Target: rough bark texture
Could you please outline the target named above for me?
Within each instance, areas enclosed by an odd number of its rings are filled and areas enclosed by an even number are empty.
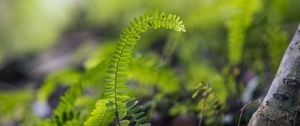
[[[256,112],[253,114],[248,126],[300,126],[300,112],[299,114],[300,109],[299,105],[300,101],[300,25],[299,25],[293,39],[286,50],[276,75],[266,96]]]

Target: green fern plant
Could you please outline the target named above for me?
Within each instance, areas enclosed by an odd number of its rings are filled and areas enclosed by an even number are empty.
[[[54,111],[54,116],[59,116],[64,114],[62,113],[67,113],[71,112],[73,107],[74,107],[76,98],[80,96],[82,94],[83,90],[83,85],[80,83],[75,83],[73,87],[72,85],[69,90],[60,98],[60,101],[58,105]]]
[[[210,118],[206,119],[207,122],[205,123],[210,123],[217,122],[213,120],[213,117],[217,117],[221,116],[220,114],[225,108],[224,104],[223,104],[217,99],[216,98],[215,92],[213,90],[210,83],[206,84],[202,83],[199,83],[195,89],[194,94],[193,92],[192,99],[197,103],[196,106],[196,110],[199,111],[200,118],[199,121],[199,125],[201,124],[204,117],[208,117]],[[208,105],[210,106],[207,106]]]
[[[91,114],[91,115],[85,123],[84,125],[87,126],[93,126],[97,125],[102,126],[106,126],[110,124],[112,122],[114,114],[109,111],[113,111],[113,107],[111,106],[113,106],[112,102],[108,102],[108,100],[98,100],[96,104],[96,107]]]
[[[74,83],[76,84],[72,85],[60,99],[60,101],[58,105],[54,111],[54,113],[52,116],[51,120],[47,119],[49,120],[44,121],[43,125],[46,126],[65,126],[77,124],[75,126],[80,124],[79,121],[80,112],[76,112],[72,109],[74,108],[76,99],[81,95],[83,91],[83,87],[81,83]]]
[[[130,27],[125,28],[118,41],[118,45],[111,59],[108,64],[106,83],[105,88],[104,97],[97,102],[96,107],[88,118],[84,125],[88,126],[93,125],[105,126],[113,122],[113,118],[117,120],[117,125],[127,125],[131,124],[140,125],[144,125],[146,126],[151,124],[146,123],[145,115],[142,111],[141,106],[137,105],[136,101],[127,102],[130,98],[127,93],[127,75],[126,71],[128,68],[128,64],[131,58],[131,53],[135,44],[140,38],[140,34],[150,28],[156,29],[159,28],[164,27],[168,29],[185,32],[184,26],[177,15],[161,13],[157,10],[150,10],[149,12],[139,18],[139,21],[136,17],[133,22],[130,23]],[[46,126],[58,126],[62,125],[66,126],[74,124],[80,125],[80,113],[74,111],[75,103],[77,99],[83,92],[83,86],[86,86],[86,83],[95,82],[95,76],[89,76],[93,73],[100,68],[96,66],[103,66],[104,62],[99,62],[95,67],[90,69],[85,73],[79,75],[74,83],[61,98],[59,104],[55,110],[51,120],[49,119],[42,123]],[[131,117],[130,121],[128,120],[124,120],[124,116]],[[46,95],[41,94],[42,98],[39,99],[45,99]],[[58,79],[54,79],[54,81],[60,81],[59,77]],[[48,93],[52,91],[48,91]]]
[[[231,4],[232,8],[233,8],[232,12],[236,12],[231,14],[225,24],[227,28],[229,33],[228,36],[228,53],[229,63],[232,64],[239,64],[241,61],[243,48],[247,30],[251,25],[253,18],[254,14],[260,10],[261,2],[258,0],[245,1],[237,0],[233,0]]]
[[[137,42],[141,38],[140,34],[144,32],[150,28],[157,29],[163,27],[168,29],[172,29],[181,32],[185,32],[185,28],[183,24],[179,17],[173,14],[169,14],[161,13],[157,10],[150,10],[147,14],[146,11],[143,17],[142,15],[139,19],[135,18],[133,22],[130,22],[130,25],[124,29],[118,41],[118,44],[113,55],[109,61],[107,72],[107,82],[105,85],[105,89],[104,98],[100,99],[112,104],[112,109],[96,109],[99,108],[105,108],[109,106],[105,104],[98,104],[95,111],[99,114],[100,113],[104,113],[110,115],[114,115],[114,117],[117,121],[117,125],[121,126],[130,124],[128,120],[124,120],[124,117],[127,115],[128,109],[126,106],[128,101],[130,97],[128,95],[126,81],[127,83],[127,76],[126,71],[128,67],[128,64],[130,61],[133,49]],[[105,115],[101,118],[94,118],[98,114],[92,114],[89,118],[85,125],[97,125],[101,126],[105,124],[109,124],[108,120],[102,119],[106,117]],[[99,119],[105,122],[98,122]]]
[[[44,86],[38,91],[38,98],[39,102],[45,102],[49,95],[54,89],[54,88],[57,84],[59,82],[69,83],[70,87],[69,88],[60,99],[58,106],[54,109],[54,114],[53,112],[52,118],[45,121],[41,124],[39,125],[50,126],[65,126],[72,125],[74,126],[74,124],[79,125],[81,124],[81,118],[80,120],[81,111],[75,111],[74,108],[75,108],[77,99],[83,94],[84,88],[87,84],[91,80],[89,72],[83,73],[78,72],[80,71],[65,70],[67,71],[62,71],[58,73],[54,74],[47,79]]]
[[[150,123],[147,123],[147,119],[146,114],[143,110],[143,106],[142,105],[138,105],[139,101],[138,101],[134,99],[131,100],[127,102],[128,114],[130,118],[131,116],[131,123],[136,123],[133,125],[138,126],[150,126]]]
[[[268,53],[269,56],[271,61],[271,68],[273,72],[275,72],[279,65],[281,58],[284,53],[285,50],[288,45],[286,34],[286,33],[281,30],[279,25],[275,23],[271,23],[271,21],[267,21],[270,22],[265,26],[265,30],[264,34],[263,39],[267,46],[267,49],[272,53]],[[270,20],[272,19],[267,19]]]

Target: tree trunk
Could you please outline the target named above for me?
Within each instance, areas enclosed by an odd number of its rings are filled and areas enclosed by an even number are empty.
[[[263,101],[255,113],[253,114],[248,126],[295,126],[300,125],[299,121],[300,117],[299,113],[300,107],[299,108],[300,98],[300,25],[299,25],[293,39],[287,48],[282,60],[280,66],[268,92]]]

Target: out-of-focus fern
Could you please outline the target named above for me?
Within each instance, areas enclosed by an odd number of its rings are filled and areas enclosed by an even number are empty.
[[[155,86],[161,92],[170,93],[178,91],[180,87],[178,78],[176,78],[176,74],[175,73],[170,67],[166,66],[164,66],[160,67],[160,64],[158,56],[153,54],[145,54],[147,55],[140,56],[136,56],[134,57],[129,65],[128,77],[129,79],[138,81],[141,85],[148,87],[153,87]],[[144,93],[151,92],[148,88],[147,91],[141,90]],[[132,92],[138,92],[140,91],[135,91],[136,89]],[[153,91],[152,93],[149,93],[152,95]]]
[[[74,111],[76,101],[79,96],[81,96],[84,90],[84,87],[86,83],[86,80],[88,80],[91,78],[87,78],[88,74],[77,72],[79,71],[66,70],[49,77],[46,81],[46,85],[43,86],[39,91],[38,95],[38,99],[42,102],[47,99],[48,96],[52,91],[59,81],[60,82],[65,83],[69,83],[70,87],[69,88],[60,99],[58,106],[54,109],[54,112],[51,119],[47,119],[47,120],[43,122],[43,125],[48,126],[58,126],[81,125],[80,115],[80,111]],[[49,89],[47,88],[52,87]]]
[[[80,126],[80,123],[77,121],[79,121],[80,113],[78,112],[68,111],[70,112],[65,111],[60,115],[55,115],[52,121],[53,121],[52,125],[53,123],[57,126]]]
[[[76,106],[77,101],[79,97],[83,94],[84,88],[84,87],[91,86],[95,85],[96,83],[98,84],[100,78],[102,78],[103,74],[102,70],[104,63],[99,61],[98,65],[96,65],[92,67],[87,69],[84,73],[80,73],[79,71],[69,70],[64,70],[60,72],[52,74],[48,77],[42,88],[38,91],[38,102],[46,102],[49,96],[58,84],[65,84],[70,85],[68,90],[67,90],[63,96],[61,96],[60,101],[58,105],[55,109],[52,118],[45,121],[41,124],[39,125],[52,126],[61,126],[61,125],[65,126],[72,125],[73,123],[77,125],[81,125],[82,123],[82,113],[78,112],[75,112],[73,109],[78,106]],[[84,114],[83,117],[85,116]]]
[[[280,24],[279,24],[274,21],[269,21],[273,19],[268,19],[268,24],[266,24],[263,38],[266,43],[267,47],[267,50],[271,53],[268,53],[269,57],[271,62],[270,62],[272,70],[272,72],[276,72],[277,69],[279,65],[281,58],[284,53],[285,50],[288,45],[287,37],[286,33],[281,30],[280,28]]]
[[[66,112],[68,113],[68,112],[72,111],[73,108],[75,104],[76,98],[80,96],[81,95],[83,91],[83,87],[81,83],[75,83],[73,87],[72,85],[68,91],[67,89],[67,91],[60,99],[60,101],[58,105],[54,111],[54,114],[55,116],[60,115]]]
[[[201,63],[196,63],[194,64],[190,64],[190,66],[187,66],[187,70],[186,75],[188,76],[184,78],[186,83],[185,88],[190,91],[191,90],[195,90],[195,87],[198,87],[198,82],[201,81],[206,82],[210,82],[214,85],[211,85],[211,88],[214,89],[215,92],[219,92],[214,95],[216,95],[216,99],[220,100],[220,102],[225,103],[230,93],[233,92],[234,85],[230,84],[225,85],[224,82],[224,78],[222,77],[222,73],[214,68],[209,64]]]
[[[200,111],[199,113],[200,117],[199,124],[202,123],[203,118],[205,117],[209,117],[207,120],[206,118],[206,123],[209,123],[218,122],[213,120],[213,117],[217,117],[220,116],[221,111],[223,111],[225,106],[220,101],[216,99],[215,92],[214,94],[211,84],[198,83],[200,84],[195,88],[195,92],[193,93],[192,98],[193,99],[197,102],[196,109],[196,110]],[[209,119],[210,117],[212,119]]]
[[[76,99],[81,95],[83,91],[83,87],[81,83],[74,83],[76,84],[72,85],[60,99],[60,101],[58,105],[54,111],[54,113],[52,116],[51,120],[47,120],[42,124],[45,126],[67,126],[77,124],[74,126],[79,125],[80,125],[79,119],[80,113],[78,112],[74,112],[73,109],[74,108]]]
[[[226,26],[228,30],[228,53],[229,63],[232,64],[238,64],[241,62],[243,47],[245,39],[246,30],[248,29],[252,22],[253,16],[255,12],[259,11],[261,4],[260,0],[233,0],[230,4],[234,10],[230,11],[233,12],[228,18],[229,18],[226,22]]]
[[[133,49],[138,40],[140,40],[140,34],[151,28],[155,29],[163,27],[181,32],[185,32],[185,28],[177,15],[161,13],[157,10],[151,10],[147,13],[146,13],[138,19],[134,17],[134,21],[129,23],[131,24],[128,27],[124,29],[122,34],[120,35],[120,39],[118,40],[118,44],[112,57],[109,62],[107,73],[107,82],[105,86],[106,90],[103,97],[113,104],[113,111],[108,111],[115,116],[118,125],[127,125],[128,121],[122,119],[127,115],[127,111],[126,105],[129,98],[127,91],[127,87],[126,83],[127,79],[126,69],[127,71],[129,61],[130,61]],[[96,115],[91,115],[88,120],[92,123],[97,122],[92,119]],[[88,122],[84,125],[101,125],[101,123],[90,124]]]
[[[199,83],[194,89],[195,90],[191,93],[193,94],[184,95],[183,97],[190,97],[190,99],[186,99],[179,98],[174,100],[176,101],[173,106],[170,110],[169,113],[173,116],[182,115],[186,115],[192,113],[199,118],[199,124],[203,123],[207,124],[212,125],[220,125],[217,123],[219,123],[225,108],[225,103],[219,100],[219,97],[217,97],[214,89],[212,85],[210,84],[203,83]],[[170,96],[173,97],[177,94],[174,94]],[[202,122],[202,120],[205,120],[205,122]]]
[[[136,100],[133,99],[127,102],[128,114],[130,118],[131,116],[131,118],[130,122],[134,124],[134,126],[149,126],[152,124],[148,123],[147,122],[147,118],[145,112],[143,110],[143,106],[137,104],[140,103]]]

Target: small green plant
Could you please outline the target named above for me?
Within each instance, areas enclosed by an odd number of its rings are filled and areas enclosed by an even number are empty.
[[[198,125],[201,126],[202,121],[204,117],[208,117],[208,119],[206,119],[207,122],[205,123],[212,123],[217,122],[209,118],[216,117],[220,117],[221,116],[220,114],[225,108],[224,104],[222,104],[216,99],[215,93],[212,88],[211,85],[211,83],[206,84],[202,83],[199,83],[197,87],[195,88],[195,92],[193,93],[192,98],[196,103],[196,108],[194,109],[199,112],[198,115],[200,116],[199,119]]]
[[[138,105],[138,100],[129,100],[132,99],[128,94],[127,83],[127,72],[128,66],[131,60],[132,54],[134,47],[140,39],[140,34],[147,31],[148,29],[152,29],[165,28],[175,30],[179,32],[185,32],[185,28],[182,22],[179,17],[173,14],[166,14],[157,10],[150,10],[149,12],[145,12],[144,16],[141,16],[138,20],[136,17],[132,23],[131,21],[129,26],[123,30],[123,32],[120,36],[117,46],[113,54],[108,63],[106,71],[106,84],[104,85],[105,91],[104,89],[103,97],[96,102],[96,107],[87,118],[87,119],[84,123],[85,126],[106,126],[114,122],[115,119],[116,125],[121,126],[131,125],[142,126],[147,126],[151,124],[147,122],[147,118],[145,113],[144,113],[141,105]],[[80,112],[74,111],[75,103],[76,99],[82,94],[85,86],[89,79],[88,72],[80,76],[77,82],[70,87],[67,91],[64,96],[62,96],[58,106],[55,110],[51,120],[44,121],[44,125],[50,126],[73,125],[80,125],[82,122],[78,122],[80,117]]]
[[[103,121],[99,122],[97,118],[94,118],[95,115],[97,116],[97,114],[92,114],[92,115],[84,125],[95,125],[95,124],[99,125],[108,124],[111,120],[115,118],[117,122],[117,125],[128,125],[130,121],[124,119],[128,113],[128,109],[126,106],[129,99],[126,82],[127,82],[127,76],[126,71],[128,67],[134,46],[135,46],[138,40],[140,40],[140,34],[151,28],[155,29],[163,27],[181,32],[181,31],[185,32],[185,28],[181,21],[179,17],[173,14],[169,14],[161,13],[157,10],[151,10],[147,13],[146,13],[138,19],[134,17],[134,22],[130,22],[130,26],[124,29],[122,34],[120,35],[120,39],[118,40],[118,44],[112,57],[109,61],[107,72],[107,79],[106,77],[107,84],[105,85],[105,89],[104,98],[100,99],[102,101],[107,103],[105,104],[97,104],[101,106],[96,108],[94,112],[98,111],[100,113],[104,113],[102,118],[99,119]],[[107,108],[112,107],[109,109],[102,109],[103,108]],[[107,117],[110,115],[115,115],[111,117]],[[112,105],[107,105],[108,102]],[[150,124],[145,123],[146,126]],[[96,109],[100,107],[101,109]]]
[[[226,26],[228,30],[229,34],[228,35],[228,55],[229,63],[232,64],[239,64],[241,61],[241,57],[242,59],[244,45],[246,34],[247,29],[250,27],[253,19],[253,15],[260,10],[261,6],[261,2],[258,0],[254,0],[245,2],[237,0],[233,1],[230,2],[232,2],[231,6],[232,6],[238,10],[238,12],[233,13],[228,19],[226,22]]]

